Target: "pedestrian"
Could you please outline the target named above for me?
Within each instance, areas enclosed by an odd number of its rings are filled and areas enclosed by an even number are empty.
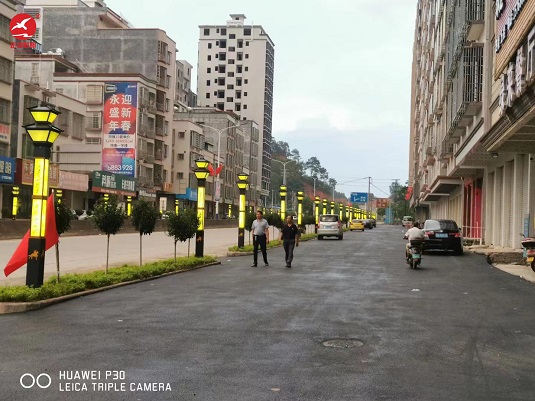
[[[265,266],[269,266],[267,258],[267,254],[266,247],[269,242],[269,225],[267,221],[263,218],[263,214],[260,210],[256,212],[256,220],[253,221],[251,229],[253,233],[253,264],[251,267],[257,267],[258,249],[260,247],[265,265]]]
[[[284,224],[281,230],[279,240],[282,240],[285,254],[286,267],[291,268],[291,264],[293,260],[293,255],[294,247],[297,247],[299,244],[300,232],[298,228],[293,221],[293,216],[289,215],[286,220],[286,224]]]

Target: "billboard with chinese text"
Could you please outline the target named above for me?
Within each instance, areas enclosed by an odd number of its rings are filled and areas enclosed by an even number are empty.
[[[104,100],[102,166],[102,170],[129,176],[135,176],[135,154],[137,122],[137,83],[133,82],[109,82],[105,83]]]

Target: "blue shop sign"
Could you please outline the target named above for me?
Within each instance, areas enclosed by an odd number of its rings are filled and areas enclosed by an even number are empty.
[[[197,189],[193,189],[188,187],[185,194],[178,194],[176,195],[176,199],[186,199],[192,201],[197,201]]]
[[[5,183],[12,184],[14,183],[15,173],[16,160],[15,159],[3,156],[0,156],[0,183]]]

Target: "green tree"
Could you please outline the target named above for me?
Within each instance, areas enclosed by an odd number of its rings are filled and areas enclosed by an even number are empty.
[[[393,210],[394,219],[398,219],[400,220],[406,215],[412,215],[413,211],[410,207],[409,201],[405,199],[406,194],[408,189],[408,185],[401,185],[396,181],[390,185],[391,200],[391,206]]]
[[[114,235],[118,233],[122,227],[126,218],[126,214],[123,209],[119,207],[116,196],[110,196],[108,202],[105,203],[104,198],[100,198],[95,205],[94,208],[92,220],[96,227],[107,236],[106,273],[108,272],[109,260],[109,249],[110,235]]]
[[[133,203],[131,216],[132,224],[137,232],[139,232],[140,236],[140,267],[142,264],[142,239],[143,235],[151,235],[155,228],[156,223],[160,216],[159,212],[153,205],[147,201],[143,200],[139,200]]]
[[[188,258],[190,254],[190,240],[195,235],[200,222],[197,214],[195,210],[191,208],[187,208],[180,211],[178,215],[174,213],[170,213],[167,223],[167,234],[174,239],[174,251],[175,263],[176,261],[176,251],[177,241],[184,242],[188,239]]]
[[[71,210],[63,203],[56,203],[55,208],[56,228],[59,236],[66,232],[70,229],[71,224],[72,214]],[[55,244],[57,268],[57,281],[60,282],[60,264],[59,241]]]

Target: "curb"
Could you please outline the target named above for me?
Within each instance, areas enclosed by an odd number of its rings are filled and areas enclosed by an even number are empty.
[[[222,264],[218,261],[216,262],[210,263],[185,270],[180,270],[166,273],[156,276],[119,283],[107,286],[66,295],[59,297],[43,300],[31,302],[0,302],[0,314],[21,313],[44,308],[48,306],[63,302],[88,295],[124,286],[152,280],[172,275],[188,272],[210,266]]]

